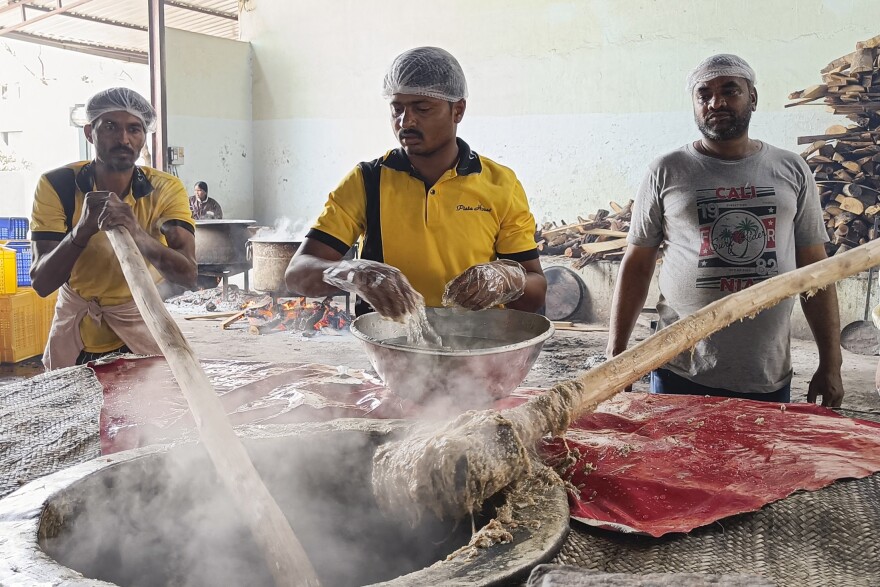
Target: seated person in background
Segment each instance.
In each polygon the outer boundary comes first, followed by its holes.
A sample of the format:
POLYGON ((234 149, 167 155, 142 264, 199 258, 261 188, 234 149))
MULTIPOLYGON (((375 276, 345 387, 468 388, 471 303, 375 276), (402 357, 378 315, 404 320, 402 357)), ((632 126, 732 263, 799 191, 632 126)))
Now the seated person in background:
POLYGON ((128 88, 112 88, 92 96, 86 107, 89 123, 83 128, 87 140, 95 146, 95 161, 72 163, 41 176, 35 194, 31 224, 34 258, 31 273, 33 289, 43 297, 60 290, 43 362, 49 370, 87 362, 110 352, 129 351, 141 354, 161 353, 136 306, 116 255, 104 230, 125 226, 142 254, 154 281, 191 287, 196 279, 194 227, 184 185, 175 176, 135 163, 157 116, 153 108, 143 97, 128 88))
POLYGON ((475 152, 455 134, 466 109, 466 81, 460 65, 450 53, 432 46, 409 50, 395 58, 385 78, 383 95, 389 101, 391 126, 401 146, 375 160, 357 165, 330 195, 323 211, 292 260, 285 276, 289 290, 313 297, 333 294, 337 287, 358 294, 357 315, 374 310, 386 317, 398 319, 412 312, 422 299, 427 306, 453 305, 471 309, 482 309, 503 304, 514 309, 537 311, 544 303, 546 287, 534 239, 535 225, 522 185, 511 170, 475 152), (360 258, 347 261, 342 258, 356 240, 361 239, 360 258))
POLYGON ((222 209, 218 202, 208 196, 208 187, 207 183, 203 181, 198 181, 194 187, 194 194, 189 199, 189 203, 192 213, 193 219, 197 220, 210 219, 223 219, 222 209))

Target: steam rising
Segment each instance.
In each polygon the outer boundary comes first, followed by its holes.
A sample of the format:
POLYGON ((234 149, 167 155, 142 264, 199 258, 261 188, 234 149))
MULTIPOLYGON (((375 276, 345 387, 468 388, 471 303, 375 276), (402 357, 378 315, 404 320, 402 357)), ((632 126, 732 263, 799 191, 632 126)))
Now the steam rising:
MULTIPOLYGON (((168 585, 195 587, 224 585, 273 586, 272 579, 256 546, 200 446, 188 445, 109 468, 85 479, 49 504, 41 532, 49 535, 42 547, 57 560, 89 577, 127 586, 168 585)), ((379 513, 370 491, 371 457, 379 442, 375 435, 354 431, 324 432, 318 434, 252 442, 247 446, 257 468, 300 539, 325 587, 362 585, 387 580, 430 565, 468 542, 470 524, 441 523, 429 517, 413 530, 379 513)))
POLYGON ((270 227, 263 227, 257 231, 254 237, 255 239, 271 241, 295 241, 299 242, 304 239, 310 227, 309 221, 303 220, 292 220, 286 217, 281 217, 275 221, 274 226, 270 227))

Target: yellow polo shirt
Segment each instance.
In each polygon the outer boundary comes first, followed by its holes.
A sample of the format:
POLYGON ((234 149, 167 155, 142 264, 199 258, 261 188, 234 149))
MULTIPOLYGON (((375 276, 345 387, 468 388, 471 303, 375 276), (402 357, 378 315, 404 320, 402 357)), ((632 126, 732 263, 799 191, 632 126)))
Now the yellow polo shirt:
POLYGON ((458 138, 459 160, 455 168, 449 170, 431 187, 416 175, 403 149, 397 149, 374 161, 357 166, 329 196, 327 203, 308 236, 325 243, 343 254, 359 239, 361 257, 384 262, 401 270, 416 290, 423 295, 428 306, 440 306, 445 284, 471 266, 501 258, 523 261, 537 258, 535 237, 536 225, 523 188, 512 170, 471 151, 467 144, 458 138), (376 223, 370 212, 368 186, 378 174, 378 229, 370 227, 376 223))
MULTIPOLYGON (((49 240, 60 241, 77 223, 82 213, 84 194, 95 189, 93 162, 77 162, 41 176, 36 190, 31 221, 32 241, 49 240), (65 211, 65 203, 53 185, 52 179, 65 175, 64 169, 71 169, 75 182, 74 198, 65 211)), ((148 167, 136 167, 130 190, 121 198, 131 206, 139 224, 146 232, 167 246, 161 227, 169 221, 194 233, 194 225, 186 190, 179 178, 148 167)), ((87 300, 95 299, 99 305, 119 305, 130 301, 132 297, 116 256, 105 233, 100 231, 90 239, 73 267, 68 283, 75 292, 87 300)), ((123 343, 104 322, 99 323, 87 316, 81 323, 80 330, 85 349, 89 352, 107 352, 120 347, 123 343)), ((160 273, 148 265, 155 282, 161 281, 160 273)))

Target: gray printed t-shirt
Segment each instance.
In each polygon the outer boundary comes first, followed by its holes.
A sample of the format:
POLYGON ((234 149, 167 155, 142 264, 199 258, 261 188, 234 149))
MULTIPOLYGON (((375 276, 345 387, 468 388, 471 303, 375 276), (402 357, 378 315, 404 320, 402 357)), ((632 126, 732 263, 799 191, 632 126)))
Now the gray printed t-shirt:
MULTIPOLYGON (((628 243, 650 247, 666 244, 659 277, 660 299, 657 304, 660 329, 712 302, 775 275, 796 269, 795 247, 821 244, 828 240, 815 183, 804 160, 796 154, 762 143, 761 150, 745 159, 730 162, 702 155, 691 144, 658 158, 650 166, 635 200, 628 243)), ((790 298, 750 319, 738 322, 699 342, 694 352, 682 353, 667 364, 666 368, 698 384, 744 393, 769 393, 782 387, 791 381, 790 316, 795 299, 790 298)))

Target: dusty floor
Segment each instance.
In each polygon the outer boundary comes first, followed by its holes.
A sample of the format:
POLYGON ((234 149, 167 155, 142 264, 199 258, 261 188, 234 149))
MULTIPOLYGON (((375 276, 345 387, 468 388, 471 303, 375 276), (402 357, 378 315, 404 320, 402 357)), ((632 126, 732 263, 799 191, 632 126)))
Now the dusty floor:
MULTIPOLYGON (((228 330, 220 329, 220 320, 185 320, 183 314, 174 313, 175 318, 199 357, 286 362, 315 362, 355 368, 369 368, 370 364, 358 341, 348 333, 336 335, 321 335, 308 339, 293 333, 279 332, 263 335, 251 335, 243 321, 232 325, 228 330)), ((558 381, 573 377, 582 370, 589 357, 603 353, 607 336, 605 332, 558 332, 545 345, 537 362, 524 383, 530 386, 547 387, 558 381)), ((843 407, 853 410, 880 412, 880 397, 874 389, 874 374, 878 358, 855 355, 844 350, 843 378, 846 394, 843 407)), ((805 401, 808 382, 819 360, 813 341, 792 340, 794 379, 792 385, 793 401, 805 401)), ((31 376, 42 370, 38 361, 28 361, 15 366, 0 365, 0 382, 31 376)), ((638 325, 634 340, 641 340, 650 332, 646 326, 638 325)), ((634 391, 647 391, 647 383, 639 382, 634 385, 634 391)))

